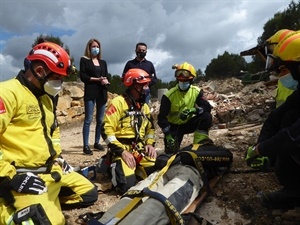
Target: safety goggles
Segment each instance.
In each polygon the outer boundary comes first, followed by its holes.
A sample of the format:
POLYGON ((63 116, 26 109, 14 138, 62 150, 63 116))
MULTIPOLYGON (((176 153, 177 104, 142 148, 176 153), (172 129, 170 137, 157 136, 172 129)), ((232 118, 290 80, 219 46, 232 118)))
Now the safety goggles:
POLYGON ((283 61, 279 58, 271 54, 267 54, 266 61, 265 69, 269 71, 277 70, 282 64, 283 66, 283 61))
POLYGON ((278 43, 276 42, 271 42, 273 43, 268 43, 264 44, 265 57, 266 56, 269 54, 273 54, 273 51, 275 47, 278 43))
POLYGON ((175 76, 176 78, 191 79, 192 77, 191 73, 189 71, 180 69, 181 70, 176 70, 175 72, 175 76))

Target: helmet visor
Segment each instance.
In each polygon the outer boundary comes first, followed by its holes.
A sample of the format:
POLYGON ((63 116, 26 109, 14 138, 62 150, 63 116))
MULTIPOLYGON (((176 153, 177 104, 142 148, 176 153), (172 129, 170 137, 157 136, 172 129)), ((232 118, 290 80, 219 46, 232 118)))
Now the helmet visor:
POLYGON ((194 78, 193 77, 190 72, 191 71, 185 70, 179 69, 181 70, 176 70, 175 73, 175 77, 177 78, 181 77, 179 78, 188 79, 194 78))
POLYGON ((266 64, 265 69, 269 71, 275 70, 279 68, 279 66, 283 64, 281 60, 279 60, 281 59, 271 54, 268 54, 266 60, 266 64))
POLYGON ((274 42, 272 43, 268 43, 264 45, 265 55, 267 56, 269 54, 273 54, 274 46, 275 48, 276 44, 279 44, 274 42))

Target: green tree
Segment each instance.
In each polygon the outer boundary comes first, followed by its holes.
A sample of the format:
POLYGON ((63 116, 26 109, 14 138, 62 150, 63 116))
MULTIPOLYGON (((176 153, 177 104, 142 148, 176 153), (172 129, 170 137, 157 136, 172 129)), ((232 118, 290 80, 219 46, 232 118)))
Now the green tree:
POLYGON ((108 87, 108 91, 112 93, 120 94, 125 93, 123 92, 127 89, 126 88, 122 81, 120 76, 118 75, 114 75, 112 76, 109 74, 110 85, 108 87))
POLYGON ((242 56, 235 54, 229 54, 226 50, 223 55, 218 55, 217 59, 212 59, 208 66, 206 67, 205 74, 206 79, 212 79, 221 78, 221 79, 238 76, 241 70, 245 70, 247 68, 247 64, 245 60, 242 56))
MULTIPOLYGON (((258 39, 257 41, 258 45, 262 45, 266 40, 278 31, 282 29, 299 30, 300 30, 300 0, 297 1, 299 2, 291 1, 287 8, 284 11, 275 13, 273 17, 274 18, 272 18, 266 22, 263 28, 264 30, 262 34, 258 39)), ((263 59, 259 56, 255 54, 252 58, 252 62, 248 65, 248 71, 251 73, 255 73, 261 71, 265 68, 265 63, 263 59)))

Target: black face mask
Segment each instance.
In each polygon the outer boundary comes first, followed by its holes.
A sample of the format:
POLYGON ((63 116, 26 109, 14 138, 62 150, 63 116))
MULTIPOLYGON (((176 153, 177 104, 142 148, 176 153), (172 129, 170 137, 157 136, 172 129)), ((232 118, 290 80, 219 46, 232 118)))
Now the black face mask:
POLYGON ((137 52, 136 55, 138 58, 144 58, 146 56, 146 52, 137 52))

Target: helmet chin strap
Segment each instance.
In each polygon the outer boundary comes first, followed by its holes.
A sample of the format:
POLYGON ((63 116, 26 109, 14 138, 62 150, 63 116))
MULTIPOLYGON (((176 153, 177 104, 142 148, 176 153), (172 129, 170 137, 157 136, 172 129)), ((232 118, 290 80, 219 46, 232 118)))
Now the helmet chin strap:
POLYGON ((54 75, 54 74, 55 73, 51 72, 48 74, 45 73, 45 77, 41 78, 43 77, 38 76, 33 67, 31 63, 30 65, 30 69, 35 78, 38 80, 41 85, 42 89, 44 85, 46 83, 50 77, 54 75))

